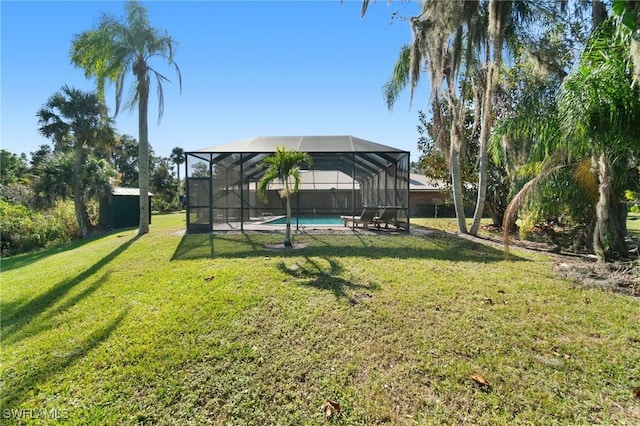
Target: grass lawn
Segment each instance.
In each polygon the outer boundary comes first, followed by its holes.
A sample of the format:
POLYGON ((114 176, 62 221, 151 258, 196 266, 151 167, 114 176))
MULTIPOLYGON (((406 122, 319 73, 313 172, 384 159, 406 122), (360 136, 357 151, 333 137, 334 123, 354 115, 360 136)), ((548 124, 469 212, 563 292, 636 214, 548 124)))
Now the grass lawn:
MULTIPOLYGON (((411 224, 413 224, 429 228, 450 232, 458 232, 457 218, 411 218, 411 224)), ((481 221, 481 225, 490 225, 494 222, 489 218, 483 218, 481 221)), ((479 235, 488 235, 491 233, 481 226, 479 233, 479 235)), ((467 218, 466 222, 467 226, 467 229, 470 229, 473 222, 472 218, 467 218)), ((492 235, 501 235, 501 232, 495 231, 492 235)))
POLYGON ((630 213, 628 216, 627 225, 627 229, 628 233, 632 235, 633 237, 638 238, 640 239, 640 214, 636 213, 630 213))
POLYGON ((2 364, 2 422, 15 423, 18 419, 48 422, 52 417, 69 424, 324 424, 322 407, 328 398, 341 404, 341 416, 328 421, 337 424, 640 424, 640 400, 633 393, 640 385, 640 300, 576 286, 555 276, 550 257, 513 250, 510 262, 498 250, 450 236, 364 235, 300 235, 294 241, 303 248, 288 251, 268 249, 283 240, 281 234, 180 235, 184 227, 183 215, 154 216, 150 234, 137 238, 134 230, 125 230, 70 247, 2 260, 1 274, 2 364), (482 375, 491 385, 481 386, 471 379, 472 372, 482 375))

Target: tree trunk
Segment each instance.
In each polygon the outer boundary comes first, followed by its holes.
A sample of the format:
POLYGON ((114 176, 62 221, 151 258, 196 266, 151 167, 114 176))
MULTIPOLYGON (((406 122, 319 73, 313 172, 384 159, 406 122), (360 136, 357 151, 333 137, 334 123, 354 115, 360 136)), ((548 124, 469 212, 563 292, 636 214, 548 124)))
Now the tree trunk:
POLYGON ((449 97, 448 102, 451 115, 450 132, 450 170, 452 181, 453 196, 459 233, 467 234, 466 219, 464 208, 464 201, 463 197, 461 165, 461 153, 464 139, 463 128, 464 121, 463 102, 458 102, 460 105, 460 111, 456 102, 454 83, 450 80, 448 80, 449 97))
POLYGON ((179 208, 183 207, 182 206, 181 201, 181 195, 180 184, 181 186, 180 171, 181 163, 176 163, 177 176, 178 182, 177 188, 178 200, 179 208))
POLYGON ((460 157, 461 154, 460 149, 461 142, 456 135, 458 132, 454 129, 457 125, 452 123, 450 150, 450 167, 452 182, 454 203, 459 232, 463 234, 467 233, 465 212, 464 211, 464 206, 462 184, 460 157))
POLYGON ((621 203, 612 187, 612 181, 609 160, 604 150, 597 160, 598 167, 599 189, 599 198, 596 207, 596 223, 593 236, 593 246, 598 262, 602 263, 615 258, 628 256, 628 251, 624 239, 624 227, 620 224, 624 216, 621 211, 621 203))
POLYGON ((146 69, 138 70, 139 110, 139 145, 138 150, 139 184, 140 204, 139 235, 145 234, 149 232, 149 174, 149 155, 148 124, 147 120, 148 110, 149 86, 149 80, 146 69))
MULTIPOLYGON (((631 58, 633 62, 634 67, 633 68, 634 84, 640 85, 640 40, 636 40, 632 38, 630 45, 630 52, 631 58)), ((637 20, 637 26, 640 27, 640 14, 637 20)))
POLYGON ((285 181, 286 201, 286 224, 284 241, 283 243, 285 247, 292 247, 291 236, 291 205, 289 188, 288 181, 285 181))
MULTIPOLYGON (((489 63, 487 67, 488 68, 486 85, 483 100, 480 137, 479 156, 479 170, 478 191, 472 226, 471 225, 470 234, 477 235, 481 223, 481 219, 483 215, 486 196, 488 177, 488 157, 487 146, 493 124, 492 115, 492 104, 497 83, 497 71, 498 67, 495 61, 499 60, 496 55, 493 62, 489 63)), ((494 44, 494 53, 500 47, 494 44)))
POLYGON ((82 176, 85 160, 85 156, 83 144, 80 141, 78 136, 75 144, 74 181, 73 183, 74 205, 75 214, 77 219, 81 236, 84 237, 89 234, 90 226, 90 220, 87 211, 86 204, 84 198, 84 189, 82 183, 82 176))
POLYGON ((492 106, 498 83, 498 76, 502 61, 502 47, 503 41, 502 37, 505 15, 510 12, 511 7, 505 3, 501 5, 497 0, 492 0, 489 2, 490 14, 489 24, 490 30, 490 37, 492 40, 492 47, 493 59, 489 58, 490 49, 487 44, 487 76, 485 84, 486 85, 483 98, 480 139, 479 156, 479 173, 478 192, 473 221, 470 232, 473 235, 477 235, 480 226, 485 204, 488 178, 487 174, 488 164, 488 157, 487 146, 493 124, 492 106), (507 8, 501 10, 501 6, 507 8))

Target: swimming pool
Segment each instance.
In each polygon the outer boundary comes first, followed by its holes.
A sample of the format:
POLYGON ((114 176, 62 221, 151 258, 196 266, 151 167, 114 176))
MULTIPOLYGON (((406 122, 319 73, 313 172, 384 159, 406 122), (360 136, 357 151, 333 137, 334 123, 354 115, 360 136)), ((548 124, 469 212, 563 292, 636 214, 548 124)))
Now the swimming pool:
MULTIPOLYGON (((343 225, 344 223, 340 216, 334 215, 330 216, 309 216, 291 217, 291 225, 296 225, 296 223, 300 225, 343 225)), ((276 219, 270 220, 265 222, 266 225, 282 225, 286 224, 286 217, 281 217, 276 219)))

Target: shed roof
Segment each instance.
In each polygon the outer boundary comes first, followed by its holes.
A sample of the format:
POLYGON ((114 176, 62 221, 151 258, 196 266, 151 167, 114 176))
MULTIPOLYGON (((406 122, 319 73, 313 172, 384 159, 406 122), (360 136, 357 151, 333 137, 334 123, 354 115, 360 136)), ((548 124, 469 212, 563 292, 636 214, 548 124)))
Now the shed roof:
MULTIPOLYGON (((138 196, 140 195, 139 188, 118 187, 114 187, 113 189, 112 187, 112 195, 117 196, 138 196)), ((153 193, 149 192, 148 195, 153 196, 153 193)))

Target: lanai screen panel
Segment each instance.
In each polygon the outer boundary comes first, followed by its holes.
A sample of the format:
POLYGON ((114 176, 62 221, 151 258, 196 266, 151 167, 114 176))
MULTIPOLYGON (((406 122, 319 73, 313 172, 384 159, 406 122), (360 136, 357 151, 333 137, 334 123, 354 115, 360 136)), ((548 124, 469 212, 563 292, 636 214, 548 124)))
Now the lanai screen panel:
POLYGON ((210 153, 197 156, 186 156, 185 162, 186 174, 186 182, 187 212, 187 229, 190 231, 206 231, 211 229, 212 225, 212 209, 211 186, 210 153))
MULTIPOLYGON (((239 223, 240 229, 245 222, 258 220, 268 215, 284 214, 285 205, 274 186, 269 192, 266 204, 256 193, 256 184, 264 174, 265 169, 261 164, 262 159, 274 153, 277 147, 283 146, 290 151, 306 152, 313 158, 312 171, 335 171, 352 179, 351 191, 343 185, 334 187, 319 183, 306 188, 305 184, 292 198, 293 214, 324 214, 359 215, 363 206, 393 206, 399 209, 399 219, 406 219, 408 227, 409 189, 409 153, 351 136, 287 136, 282 137, 258 137, 186 153, 187 183, 187 231, 194 232, 205 230, 211 231, 216 223, 239 223)), ((303 179, 316 178, 303 170, 303 179)))

